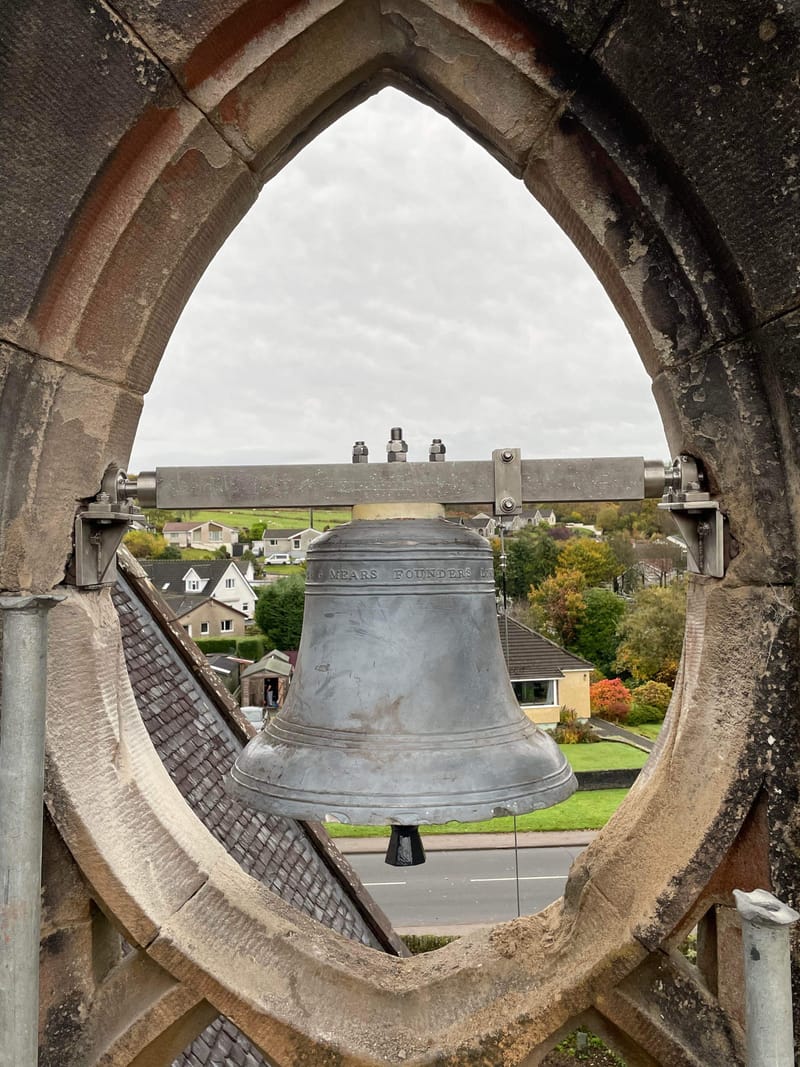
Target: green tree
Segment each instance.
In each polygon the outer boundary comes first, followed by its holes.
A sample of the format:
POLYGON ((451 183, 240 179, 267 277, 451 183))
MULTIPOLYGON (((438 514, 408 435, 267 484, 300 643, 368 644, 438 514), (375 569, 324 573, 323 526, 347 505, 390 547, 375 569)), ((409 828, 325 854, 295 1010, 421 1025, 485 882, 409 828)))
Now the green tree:
POLYGON ((589 538, 574 538, 565 543, 560 550, 558 565, 558 570, 578 570, 584 576, 587 586, 598 586, 605 582, 610 582, 622 569, 610 545, 604 542, 599 542, 589 538))
POLYGON ((303 574, 294 574, 268 586, 261 591, 254 610, 254 618, 261 631, 267 636, 269 644, 283 651, 296 649, 299 645, 302 630, 305 582, 303 574))
POLYGON ((565 647, 574 644, 578 627, 586 609, 586 601, 584 595, 586 588, 586 580, 579 570, 559 570, 553 575, 545 579, 538 588, 533 588, 529 596, 532 624, 539 631, 565 647))
POLYGON ((673 687, 683 645, 686 608, 686 589, 684 581, 676 581, 665 587, 651 587, 641 590, 636 596, 632 607, 620 623, 619 631, 621 639, 617 654, 616 667, 628 672, 637 684, 653 679, 673 687))
POLYGON ((616 529, 620 521, 620 505, 613 503, 601 504, 597 511, 596 520, 596 524, 605 534, 616 529))
POLYGON ((182 557, 180 549, 175 545, 167 543, 157 558, 164 560, 180 560, 182 557))
POLYGON ((589 588, 584 595, 586 607, 576 626, 575 638, 569 650, 588 660, 604 675, 609 675, 613 671, 620 639, 618 632, 618 626, 626 610, 626 604, 623 598, 605 588, 589 588))
POLYGON ((153 559, 160 557, 167 547, 167 542, 162 536, 143 530, 133 530, 125 535, 124 540, 125 547, 137 558, 153 559))
MULTIPOLYGON (((554 574, 558 563, 559 553, 558 546, 552 539, 545 528, 539 527, 522 530, 506 541, 507 568, 506 575, 506 590, 509 598, 525 600, 532 586, 537 587, 547 578, 554 574)), ((496 570, 498 591, 502 591, 502 574, 496 570)))

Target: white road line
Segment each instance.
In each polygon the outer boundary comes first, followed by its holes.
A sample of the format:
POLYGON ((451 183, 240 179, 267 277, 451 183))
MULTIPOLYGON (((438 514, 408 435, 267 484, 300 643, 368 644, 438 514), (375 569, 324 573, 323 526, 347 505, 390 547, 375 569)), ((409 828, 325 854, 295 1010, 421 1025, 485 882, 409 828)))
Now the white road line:
POLYGON ((365 887, 388 886, 404 886, 408 883, 404 881, 383 881, 381 882, 368 882, 362 883, 365 887))
MULTIPOLYGON (((474 878, 470 879, 470 883, 506 882, 513 882, 517 880, 514 876, 507 877, 481 878, 474 878)), ((532 876, 520 877, 518 881, 545 880, 566 880, 566 875, 561 876, 532 876)))

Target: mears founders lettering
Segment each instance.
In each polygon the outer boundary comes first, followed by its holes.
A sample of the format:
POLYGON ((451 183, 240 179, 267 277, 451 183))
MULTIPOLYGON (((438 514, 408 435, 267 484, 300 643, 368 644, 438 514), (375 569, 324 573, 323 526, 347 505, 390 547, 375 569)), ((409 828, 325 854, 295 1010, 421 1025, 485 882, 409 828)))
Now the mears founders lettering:
MULTIPOLYGON (((385 581, 389 579, 399 582, 408 581, 420 581, 488 579, 492 576, 491 568, 481 566, 479 567, 466 566, 449 568, 437 567, 432 568, 420 567, 393 567, 388 574, 384 572, 380 580, 385 581)), ((329 568, 328 579, 332 581, 375 581, 379 579, 379 572, 377 568, 329 568)))
POLYGON ((375 568, 363 569, 358 570, 352 569, 342 569, 330 568, 328 577, 332 580, 344 581, 353 580, 363 580, 365 581, 377 579, 378 573, 375 568))

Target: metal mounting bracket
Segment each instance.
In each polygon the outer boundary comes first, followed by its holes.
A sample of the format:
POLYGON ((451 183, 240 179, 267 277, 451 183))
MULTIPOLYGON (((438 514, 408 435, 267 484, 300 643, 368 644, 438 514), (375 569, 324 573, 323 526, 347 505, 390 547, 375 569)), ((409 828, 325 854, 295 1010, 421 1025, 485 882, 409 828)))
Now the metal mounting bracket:
POLYGON ((521 513, 523 504, 521 450, 516 448, 493 449, 492 455, 494 472, 494 513, 498 516, 510 516, 521 513))
POLYGON ((138 520, 144 522, 145 517, 127 498, 125 473, 115 466, 110 466, 104 475, 101 490, 94 499, 80 509, 76 516, 74 526, 74 584, 80 588, 93 588, 113 584, 116 579, 116 552, 131 523, 138 520))
POLYGON ((713 577, 724 577, 727 562, 725 555, 725 518, 720 509, 719 501, 713 500, 705 488, 705 475, 698 463, 693 457, 682 455, 675 459, 666 479, 666 491, 658 507, 671 512, 681 535, 687 546, 688 568, 691 572, 713 577))

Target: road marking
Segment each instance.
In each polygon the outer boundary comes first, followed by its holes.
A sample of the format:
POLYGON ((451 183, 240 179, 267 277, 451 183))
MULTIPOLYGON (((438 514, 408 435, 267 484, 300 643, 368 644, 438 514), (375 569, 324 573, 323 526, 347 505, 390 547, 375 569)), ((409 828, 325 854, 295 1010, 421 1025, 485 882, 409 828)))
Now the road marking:
POLYGON ((527 876, 517 879, 513 876, 488 878, 474 878, 470 879, 471 883, 504 882, 509 881, 513 882, 518 881, 542 880, 566 880, 566 874, 559 876, 527 876))
POLYGON ((383 881, 381 882, 366 882, 362 883, 365 887, 388 886, 404 886, 408 883, 404 881, 383 881))

